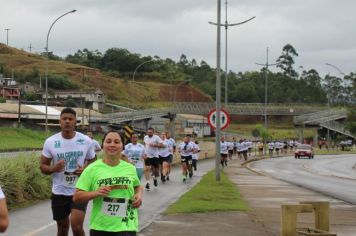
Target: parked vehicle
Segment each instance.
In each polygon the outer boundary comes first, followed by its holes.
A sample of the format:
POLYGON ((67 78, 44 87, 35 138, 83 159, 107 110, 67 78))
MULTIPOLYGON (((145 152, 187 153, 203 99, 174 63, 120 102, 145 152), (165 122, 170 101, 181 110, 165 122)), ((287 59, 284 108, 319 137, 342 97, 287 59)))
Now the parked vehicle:
POLYGON ((299 144, 296 149, 295 152, 295 158, 298 159, 301 157, 309 157, 307 158, 312 159, 314 158, 314 154, 313 147, 311 145, 307 144, 299 144))

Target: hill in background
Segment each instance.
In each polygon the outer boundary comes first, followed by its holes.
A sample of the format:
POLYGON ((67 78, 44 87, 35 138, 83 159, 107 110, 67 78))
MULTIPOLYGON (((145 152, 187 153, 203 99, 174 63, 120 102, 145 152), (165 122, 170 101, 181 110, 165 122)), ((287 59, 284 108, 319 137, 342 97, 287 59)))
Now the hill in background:
MULTIPOLYGON (((156 81, 154 77, 147 78, 141 78, 132 83, 132 80, 110 76, 99 70, 81 65, 68 63, 61 60, 48 60, 49 77, 49 92, 51 92, 51 84, 57 83, 69 83, 71 88, 77 90, 93 89, 98 88, 104 92, 106 96, 106 101, 125 106, 137 108, 143 108, 169 106, 174 100, 178 102, 208 102, 213 100, 209 97, 198 89, 188 84, 180 83, 183 81, 170 81, 167 83, 156 81), (64 78, 63 82, 60 79, 64 78)), ((39 87, 41 82, 44 88, 44 82, 46 66, 46 58, 42 55, 31 53, 4 45, 0 43, 0 72, 10 78, 13 74, 14 79, 20 82, 30 82, 39 87)))

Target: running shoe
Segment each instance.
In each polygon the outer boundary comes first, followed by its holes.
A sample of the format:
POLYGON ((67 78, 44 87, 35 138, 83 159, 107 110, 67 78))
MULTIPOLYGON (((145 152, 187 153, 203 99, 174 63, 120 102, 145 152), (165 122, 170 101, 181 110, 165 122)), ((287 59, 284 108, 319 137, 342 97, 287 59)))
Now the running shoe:
POLYGON ((150 189, 150 183, 147 182, 145 187, 148 192, 150 189))
POLYGON ((193 174, 193 172, 189 172, 189 178, 192 178, 193 174))
POLYGON ((161 180, 164 184, 166 181, 166 177, 162 175, 161 178, 161 180))
POLYGON ((154 186, 157 187, 158 186, 158 182, 157 179, 154 179, 154 186))
POLYGON ((186 180, 186 176, 183 176, 182 180, 185 184, 186 180))
POLYGON ((166 177, 167 182, 168 181, 170 180, 169 175, 166 176, 166 177))

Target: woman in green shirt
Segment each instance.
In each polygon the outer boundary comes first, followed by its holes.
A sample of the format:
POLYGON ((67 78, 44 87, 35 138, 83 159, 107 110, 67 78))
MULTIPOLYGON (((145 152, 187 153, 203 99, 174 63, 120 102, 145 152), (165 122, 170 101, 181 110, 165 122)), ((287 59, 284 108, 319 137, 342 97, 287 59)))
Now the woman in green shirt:
POLYGON ((131 164, 121 160, 121 153, 124 146, 120 134, 115 131, 110 131, 104 135, 102 146, 104 151, 104 157, 89 165, 82 173, 76 185, 77 189, 73 197, 74 202, 85 202, 93 199, 93 207, 90 219, 90 235, 93 236, 135 236, 138 231, 138 212, 137 208, 142 204, 142 188, 139 180, 137 176, 135 167, 131 164))

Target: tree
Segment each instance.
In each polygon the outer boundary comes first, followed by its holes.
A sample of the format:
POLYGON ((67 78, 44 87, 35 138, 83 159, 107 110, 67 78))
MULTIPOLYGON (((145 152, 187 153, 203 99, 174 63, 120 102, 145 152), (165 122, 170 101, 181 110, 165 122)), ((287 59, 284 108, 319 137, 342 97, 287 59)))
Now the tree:
POLYGON ((356 111, 355 107, 351 107, 349 110, 348 115, 346 121, 346 123, 345 128, 347 129, 351 132, 354 137, 356 137, 356 111))
POLYGON ((293 69, 294 59, 295 56, 299 56, 297 52, 292 45, 288 44, 284 46, 282 50, 282 53, 277 60, 277 67, 278 67, 282 70, 283 74, 291 78, 296 78, 298 77, 298 73, 293 69))
POLYGON ((324 82, 323 87, 324 91, 328 94, 329 98, 329 102, 332 104, 336 104, 339 100, 341 94, 342 96, 343 90, 342 83, 342 79, 338 77, 334 76, 326 75, 323 80, 324 82))

